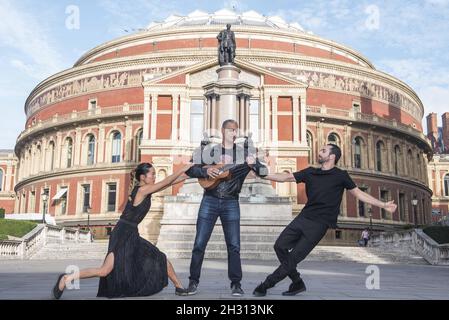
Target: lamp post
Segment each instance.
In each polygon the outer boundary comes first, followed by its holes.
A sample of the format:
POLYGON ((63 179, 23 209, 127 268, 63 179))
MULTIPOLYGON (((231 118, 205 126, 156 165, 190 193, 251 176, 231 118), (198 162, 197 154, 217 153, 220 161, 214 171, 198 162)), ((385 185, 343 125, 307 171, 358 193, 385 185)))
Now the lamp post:
POLYGON ((416 195, 414 195, 414 197, 411 202, 412 202, 414 217, 414 223, 416 229, 417 226, 417 214, 416 210, 418 202, 417 198, 416 200, 416 195))
POLYGON ((43 210, 42 223, 44 224, 46 223, 45 219, 45 215, 47 210, 47 206, 48 196, 46 193, 44 193, 40 196, 42 196, 43 206, 43 210))
POLYGON ((372 232, 372 210, 371 206, 368 210, 370 222, 370 235, 372 232))
POLYGON ((90 212, 91 208, 89 204, 86 209, 88 218, 87 222, 87 226, 90 238, 90 242, 92 242, 92 236, 90 228, 90 212))

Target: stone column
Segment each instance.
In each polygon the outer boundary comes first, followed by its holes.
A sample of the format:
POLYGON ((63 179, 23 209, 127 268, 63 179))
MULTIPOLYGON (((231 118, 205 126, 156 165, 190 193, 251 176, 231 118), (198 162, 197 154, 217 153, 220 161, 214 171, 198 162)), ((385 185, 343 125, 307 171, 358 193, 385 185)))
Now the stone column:
POLYGON ((57 132, 56 136, 55 153, 55 163, 54 168, 57 169, 61 168, 62 167, 61 165, 62 147, 62 134, 61 132, 57 132))
POLYGON ((177 129, 178 123, 178 110, 179 104, 178 106, 179 100, 179 94, 172 94, 172 131, 171 138, 172 142, 174 142, 178 140, 178 127, 177 129))
POLYGON ((132 123, 130 120, 126 120, 125 123, 125 135, 124 139, 125 143, 125 152, 123 157, 123 161, 128 161, 132 159, 132 150, 133 134, 133 130, 132 123))
POLYGON ((269 93, 264 95, 263 107, 263 111, 262 116, 264 117, 263 122, 263 137, 264 135, 263 141, 265 141, 265 143, 269 143, 271 135, 270 134, 270 97, 269 93))
POLYGON ((7 167, 4 179, 5 183, 5 187, 4 191, 6 192, 11 191, 11 187, 12 171, 12 166, 10 162, 8 161, 7 167))
POLYGON ((235 119, 238 121, 241 132, 243 133, 245 129, 245 115, 244 117, 245 109, 245 105, 244 101, 245 97, 241 95, 239 95, 238 98, 238 112, 239 116, 238 119, 235 119))
POLYGON ((373 170, 374 170, 375 154, 375 149, 373 143, 373 135, 371 130, 369 130, 368 135, 368 169, 373 170))
POLYGON ((97 162, 100 163, 104 163, 105 161, 104 157, 105 157, 104 151, 105 149, 105 125, 102 123, 99 124, 98 139, 98 149, 97 162))
POLYGON ((345 155, 344 158, 344 162, 346 167, 352 167, 352 146, 351 131, 351 127, 347 125, 344 125, 344 151, 343 151, 345 155))
POLYGON ((81 147, 82 143, 81 128, 77 127, 79 128, 76 128, 75 141, 75 149, 74 166, 78 166, 81 164, 82 154, 81 155, 82 149, 81 147))
POLYGON ((442 184, 441 173, 437 166, 435 166, 435 183, 436 185, 435 196, 437 196, 441 197, 442 195, 442 184))
POLYGON ((394 154, 394 151, 392 147, 392 138, 390 134, 387 139, 387 143, 386 145, 387 151, 386 149, 387 156, 388 172, 390 173, 394 173, 394 167, 392 162, 392 158, 394 154))
POLYGON ((217 135, 220 131, 219 117, 219 113, 217 109, 217 97, 215 94, 211 96, 211 107, 212 113, 211 117, 212 119, 211 123, 212 135, 217 135))
POLYGON ((180 139, 185 142, 191 141, 190 140, 190 106, 188 103, 186 95, 184 94, 185 95, 181 95, 180 106, 180 113, 181 117, 180 126, 180 139))
POLYGON ((156 136, 157 116, 157 111, 158 95, 156 94, 152 94, 151 105, 151 132, 150 139, 154 141, 156 140, 156 136))
POLYGON ((301 113, 299 107, 299 96, 297 95, 292 96, 293 102, 293 139, 294 143, 303 142, 304 140, 303 141, 302 135, 300 131, 302 128, 302 120, 300 117, 301 113))
POLYGON ((143 137, 142 135, 143 140, 148 140, 150 135, 149 136, 150 118, 150 96, 145 90, 144 97, 144 109, 143 128, 143 137))
POLYGON ((250 111, 250 98, 249 96, 245 96, 245 100, 244 115, 244 122, 245 126, 244 129, 246 132, 249 128, 249 121, 250 115, 249 117, 250 111))
POLYGON ((276 96, 273 96, 273 114, 272 118, 273 136, 273 141, 277 143, 278 141, 278 113, 277 115, 278 109, 278 95, 274 95, 276 96))

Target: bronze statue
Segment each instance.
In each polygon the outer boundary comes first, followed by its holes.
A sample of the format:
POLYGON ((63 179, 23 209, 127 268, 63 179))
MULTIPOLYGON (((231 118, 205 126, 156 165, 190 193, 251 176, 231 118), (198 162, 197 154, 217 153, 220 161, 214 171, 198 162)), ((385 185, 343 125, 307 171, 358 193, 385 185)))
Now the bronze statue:
POLYGON ((232 24, 227 24, 226 29, 221 31, 218 35, 217 38, 219 42, 218 51, 218 57, 220 66, 227 64, 231 64, 234 62, 236 45, 235 37, 234 32, 230 30, 232 24))

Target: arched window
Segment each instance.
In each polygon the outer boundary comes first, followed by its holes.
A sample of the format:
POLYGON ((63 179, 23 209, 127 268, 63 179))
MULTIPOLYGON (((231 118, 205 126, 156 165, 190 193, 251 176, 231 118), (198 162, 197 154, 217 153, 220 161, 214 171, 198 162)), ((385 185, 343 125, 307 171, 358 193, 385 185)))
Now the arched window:
POLYGON ((361 138, 360 137, 356 137, 354 140, 354 167, 357 168, 361 169, 362 167, 362 144, 363 142, 361 138))
POLYGON ((400 152, 400 148, 397 144, 394 148, 394 166, 395 174, 398 175, 399 173, 399 166, 400 152))
POLYGON ((377 171, 382 171, 383 167, 382 159, 382 155, 384 147, 384 145, 382 141, 378 141, 376 144, 376 167, 377 171))
POLYGON ((120 132, 114 132, 112 135, 112 163, 117 163, 121 161, 121 136, 120 132))
POLYGON ((449 196, 449 174, 446 174, 444 178, 444 194, 445 196, 449 196))
POLYGON ((70 168, 72 166, 73 150, 73 140, 71 138, 67 138, 66 140, 67 156, 67 168, 70 168))
POLYGON ((137 134, 136 137, 136 153, 135 158, 136 162, 140 162, 141 160, 141 153, 140 146, 142 142, 143 138, 143 131, 144 130, 140 129, 137 134))
POLYGON ((336 146, 340 146, 340 140, 339 136, 335 133, 331 133, 330 135, 329 133, 328 139, 328 143, 338 145, 336 146))
POLYGON ((87 164, 89 165, 93 165, 95 161, 95 138, 93 135, 89 135, 87 139, 88 140, 87 157, 87 164))
POLYGON ((50 151, 49 149, 50 155, 50 170, 51 172, 54 168, 55 149, 55 144, 52 140, 49 145, 50 151))
POLYGON ((3 178, 4 176, 3 171, 4 170, 0 169, 0 191, 3 191, 3 178))
POLYGON ((313 138, 310 132, 307 131, 306 135, 307 145, 309 147, 308 156, 308 162, 309 164, 313 163, 313 138))

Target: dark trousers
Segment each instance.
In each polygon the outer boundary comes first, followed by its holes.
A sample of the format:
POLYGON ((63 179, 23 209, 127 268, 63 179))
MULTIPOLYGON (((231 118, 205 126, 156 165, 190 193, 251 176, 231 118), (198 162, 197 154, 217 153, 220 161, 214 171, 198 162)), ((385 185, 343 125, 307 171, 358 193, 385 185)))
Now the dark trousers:
POLYGON ((265 282, 271 287, 288 276, 294 283, 300 280, 300 274, 296 268, 297 264, 306 258, 307 256, 319 242, 323 237, 328 229, 327 225, 302 217, 299 215, 288 225, 280 235, 275 244, 274 249, 281 264, 275 271, 266 278, 265 282))
POLYGON ((200 275, 206 247, 211 235, 218 217, 220 217, 227 247, 228 259, 228 276, 232 283, 239 283, 242 278, 242 272, 240 254, 240 209, 238 200, 228 200, 206 195, 204 195, 199 210, 196 228, 196 236, 192 252, 192 257, 190 267, 190 275, 189 279, 199 282, 200 275))

